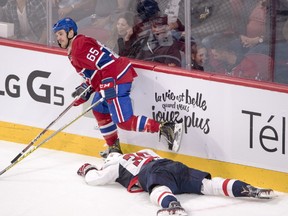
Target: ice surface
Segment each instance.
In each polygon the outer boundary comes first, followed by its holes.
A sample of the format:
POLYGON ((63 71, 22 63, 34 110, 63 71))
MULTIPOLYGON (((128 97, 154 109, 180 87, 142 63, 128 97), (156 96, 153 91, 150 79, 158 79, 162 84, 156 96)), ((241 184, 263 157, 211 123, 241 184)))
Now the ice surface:
MULTIPOLYGON (((147 193, 128 193, 125 188, 117 184, 102 186, 90 186, 86 185, 83 179, 76 174, 79 167, 86 162, 97 164, 102 163, 101 159, 82 155, 45 149, 41 147, 1 176, 0 177, 0 215, 5 216, 113 216, 155 216, 158 209, 158 207, 152 204, 147 193)), ((203 196, 187 194, 177 196, 182 205, 191 216, 260 216, 286 216, 288 208, 288 194, 277 192, 275 193, 279 196, 271 200, 244 199, 224 197, 203 196)), ((27 146, 4 141, 0 141, 0 171, 9 165, 11 160, 27 146)))

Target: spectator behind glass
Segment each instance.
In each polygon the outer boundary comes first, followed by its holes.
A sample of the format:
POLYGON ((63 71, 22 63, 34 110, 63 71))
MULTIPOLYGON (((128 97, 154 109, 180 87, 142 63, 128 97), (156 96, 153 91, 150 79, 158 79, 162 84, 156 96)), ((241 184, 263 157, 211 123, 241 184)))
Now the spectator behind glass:
MULTIPOLYGON (((286 40, 278 40, 276 44, 275 45, 275 55, 274 62, 275 60, 274 75, 274 82, 286 84, 288 84, 288 72, 287 74, 288 68, 288 52, 287 54, 288 46, 288 20, 286 20, 286 21, 283 25, 281 35, 277 34, 278 39, 279 38, 283 38, 286 40)), ((286 3, 286 7, 283 6, 282 11, 287 10, 288 8, 288 0, 286 3)))
POLYGON ((273 63, 271 58, 267 55, 259 53, 248 52, 244 55, 240 52, 237 51, 237 49, 232 42, 234 40, 227 36, 222 35, 214 39, 212 47, 211 52, 215 60, 219 61, 223 64, 224 74, 249 79, 259 80, 266 81, 272 81, 272 76, 271 71, 273 63))
POLYGON ((95 38, 101 42, 106 44, 111 36, 111 30, 117 19, 120 13, 127 11, 132 0, 97 0, 95 3, 95 9, 93 13, 78 21, 77 24, 79 27, 79 33, 87 35, 95 38))
POLYGON ((251 49, 254 48, 258 50, 258 52, 263 52, 266 48, 264 47, 268 45, 264 42, 269 42, 270 33, 269 28, 270 23, 269 18, 269 7, 270 1, 268 0, 247 1, 241 0, 230 0, 232 5, 234 6, 233 10, 235 15, 238 19, 240 23, 246 23, 245 27, 241 29, 239 27, 235 29, 235 33, 240 37, 233 42, 237 45, 239 50, 243 52, 247 52, 251 49), (247 13, 248 12, 247 16, 243 16, 243 13, 247 13))
MULTIPOLYGON (((184 31, 184 26, 178 18, 175 22, 168 23, 168 18, 166 14, 161 13, 158 4, 155 0, 139 0, 136 9, 137 9, 136 24, 133 28, 133 32, 131 36, 128 41, 126 41, 123 49, 121 53, 131 58, 143 59, 148 58, 155 60, 155 56, 159 54, 164 55, 166 54, 171 56, 171 52, 174 50, 170 47, 175 45, 175 39, 173 36, 172 31, 184 31)), ((177 60, 177 65, 179 64, 179 60, 176 53, 175 57, 177 60)), ((174 51, 179 53, 179 49, 177 47, 173 47, 177 50, 174 51)), ((163 59, 160 61, 163 62, 163 59)), ((166 58, 165 62, 167 63, 166 58)), ((161 59, 159 58, 157 61, 161 59)))
POLYGON ((166 28, 168 28, 168 26, 166 22, 167 21, 166 17, 157 17, 153 22, 151 30, 151 34, 148 41, 147 42, 147 47, 148 49, 143 48, 138 54, 138 58, 141 59, 148 61, 152 61, 161 63, 165 64, 169 66, 176 66, 181 67, 181 54, 179 49, 179 45, 178 41, 177 41, 172 38, 172 34, 170 30, 166 28))
POLYGON ((130 12, 125 12, 121 14, 120 14, 115 24, 114 23, 113 31, 110 38, 107 42, 106 45, 112 49, 112 50, 121 55, 121 53, 119 53, 119 46, 123 47, 123 44, 127 41, 129 40, 130 36, 132 33, 132 29, 134 25, 134 17, 135 17, 134 13, 130 12))
POLYGON ((93 13, 76 23, 81 28, 89 26, 92 27, 98 27, 105 28, 110 30, 116 20, 118 15, 123 12, 127 11, 132 0, 97 0, 95 4, 95 9, 93 13))
POLYGON ((53 8, 53 19, 56 20, 60 19, 64 17, 73 17, 73 19, 77 21, 82 19, 86 17, 88 13, 89 14, 93 13, 93 9, 95 6, 95 1, 93 0, 49 0, 52 2, 53 8))
POLYGON ((196 43, 195 45, 191 47, 191 63, 192 69, 203 71, 204 71, 204 67, 206 63, 207 59, 207 49, 204 45, 200 43, 196 43))
POLYGON ((5 9, 5 21, 10 23, 14 23, 14 33, 15 39, 18 39, 31 42, 40 43, 44 44, 47 40, 46 11, 46 0, 8 0, 5 9))
MULTIPOLYGON (((207 63, 208 56, 208 52, 207 48, 201 43, 202 42, 196 41, 192 36, 190 41, 191 47, 191 69, 203 71, 205 70, 209 70, 207 63)), ((181 55, 183 56, 182 61, 182 67, 185 68, 186 68, 186 60, 184 56, 185 54, 185 35, 183 32, 183 34, 180 38, 179 48, 183 54, 181 55)))
POLYGON ((229 0, 192 0, 191 3, 191 33, 194 38, 202 43, 209 49, 212 38, 209 37, 213 37, 216 34, 227 32, 231 31, 234 21, 231 6, 229 0))

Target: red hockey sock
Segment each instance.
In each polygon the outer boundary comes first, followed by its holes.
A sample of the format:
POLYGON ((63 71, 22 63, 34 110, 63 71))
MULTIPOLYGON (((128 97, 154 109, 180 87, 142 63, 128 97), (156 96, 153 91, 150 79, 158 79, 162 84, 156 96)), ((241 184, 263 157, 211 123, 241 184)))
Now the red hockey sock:
POLYGON ((114 144, 118 138, 117 126, 116 125, 112 120, 110 114, 105 114, 94 111, 93 112, 93 113, 98 123, 101 133, 107 144, 108 145, 110 146, 114 144))
POLYGON ((124 122, 118 123, 118 125, 121 129, 130 131, 147 132, 153 133, 159 131, 160 123, 152 119, 150 119, 144 116, 135 116, 133 115, 129 120, 124 122))

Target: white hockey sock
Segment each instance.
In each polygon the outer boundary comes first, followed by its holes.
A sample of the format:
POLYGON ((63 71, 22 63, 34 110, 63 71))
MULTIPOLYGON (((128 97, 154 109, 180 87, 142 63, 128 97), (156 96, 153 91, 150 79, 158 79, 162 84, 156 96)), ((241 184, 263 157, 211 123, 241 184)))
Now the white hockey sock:
POLYGON ((205 195, 220 195, 225 196, 234 197, 232 190, 233 185, 236 180, 232 179, 225 179, 218 177, 214 177, 216 178, 208 179, 203 179, 202 184, 203 184, 202 187, 201 192, 205 195))
POLYGON ((168 208, 169 205, 171 201, 177 201, 177 199, 175 196, 167 186, 155 186, 150 194, 150 198, 151 202, 157 205, 162 207, 163 208, 168 208))

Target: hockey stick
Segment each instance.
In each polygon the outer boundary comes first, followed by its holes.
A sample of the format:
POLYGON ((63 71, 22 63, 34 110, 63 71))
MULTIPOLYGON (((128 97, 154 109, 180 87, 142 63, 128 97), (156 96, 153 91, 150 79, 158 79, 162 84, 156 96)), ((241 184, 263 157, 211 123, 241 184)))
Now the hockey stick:
POLYGON ((47 132, 49 128, 57 122, 72 106, 73 108, 73 104, 82 96, 88 91, 90 90, 91 86, 88 86, 83 92, 74 99, 71 103, 63 112, 59 114, 57 118, 54 120, 40 133, 21 151, 11 162, 12 163, 13 163, 27 151, 39 138, 47 132))
POLYGON ((56 131, 40 143, 38 145, 31 147, 29 151, 28 151, 8 166, 0 172, 0 176, 8 170, 10 169, 25 158, 36 150, 41 146, 52 138, 60 132, 62 131, 75 122, 80 118, 90 111, 94 107, 98 105, 100 103, 104 101, 104 98, 100 98, 99 100, 94 103, 78 116, 69 123, 63 126, 56 131))

